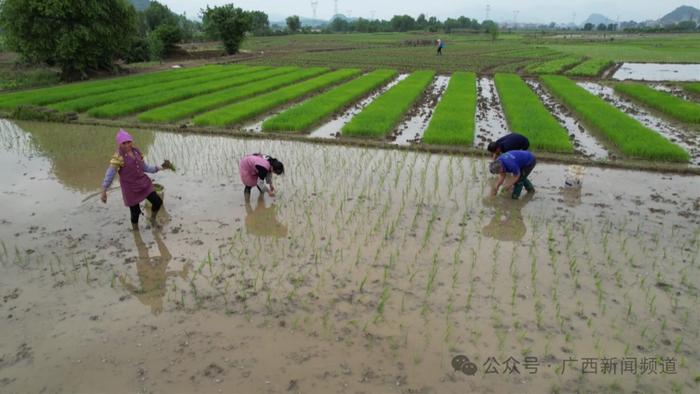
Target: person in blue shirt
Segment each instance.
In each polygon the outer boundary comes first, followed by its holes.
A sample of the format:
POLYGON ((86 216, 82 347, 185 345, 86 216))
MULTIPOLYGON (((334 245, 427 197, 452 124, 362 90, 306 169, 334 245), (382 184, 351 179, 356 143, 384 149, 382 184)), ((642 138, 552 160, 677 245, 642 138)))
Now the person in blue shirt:
POLYGON ((496 159, 498 157, 503 153, 515 150, 529 150, 529 140, 524 136, 520 134, 515 133, 511 133, 498 139, 488 144, 487 150, 492 153, 492 159, 496 159))
POLYGON ((536 164, 536 158, 531 152, 523 150, 515 150, 501 154, 497 159, 490 163, 489 169, 492 174, 498 174, 499 176, 492 189, 492 195, 496 196, 501 186, 507 190, 513 187, 512 196, 513 199, 519 199, 523 186, 530 193, 534 193, 534 186, 527 178, 536 164), (510 175, 506 181, 506 174, 510 175))

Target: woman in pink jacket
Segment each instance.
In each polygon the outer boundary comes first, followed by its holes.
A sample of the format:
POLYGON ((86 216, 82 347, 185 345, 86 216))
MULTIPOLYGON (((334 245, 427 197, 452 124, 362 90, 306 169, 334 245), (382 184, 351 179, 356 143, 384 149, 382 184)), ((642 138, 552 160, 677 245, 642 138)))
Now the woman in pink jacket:
POLYGON ((268 192, 271 196, 275 196, 275 189, 272 182, 272 173, 279 175, 284 174, 284 167, 282 162, 272 157, 258 153, 255 153, 244 157, 239 164, 239 169, 241 180, 245 186, 244 191, 245 196, 249 197, 253 186, 257 186, 258 190, 262 193, 268 192))

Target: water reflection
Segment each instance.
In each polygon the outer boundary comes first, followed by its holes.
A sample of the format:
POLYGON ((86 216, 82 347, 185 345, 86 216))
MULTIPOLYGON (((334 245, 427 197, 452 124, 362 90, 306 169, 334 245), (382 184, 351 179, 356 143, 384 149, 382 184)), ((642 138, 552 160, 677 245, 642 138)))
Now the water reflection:
POLYGON ((121 275, 119 279, 122 286, 137 298, 143 305, 150 306, 152 314, 156 315, 160 314, 163 310, 164 297, 166 293, 167 278, 173 276, 180 276, 183 280, 187 278, 191 264, 186 264, 181 271, 167 271, 168 264, 172 260, 172 256, 163 241, 159 230, 154 230, 153 234, 160 256, 150 257, 148 247, 143 240, 140 231, 133 231, 134 241, 138 252, 137 271, 140 283, 140 287, 130 283, 125 275, 121 275))
POLYGON ((528 193, 520 199, 516 200, 506 197, 501 196, 484 198, 483 202, 485 206, 494 208, 495 212, 489 224, 483 227, 483 234, 491 238, 503 241, 520 241, 525 236, 527 229, 521 212, 525 205, 531 200, 533 195, 528 193))
POLYGON ((259 195, 254 209, 251 203, 249 194, 245 198, 246 213, 245 224, 247 232, 252 235, 278 238, 287 236, 288 230, 286 226, 277 220, 276 210, 278 208, 272 203, 268 208, 265 204, 264 195, 259 195))
POLYGON ((570 207, 578 207, 581 203, 581 199, 582 195, 580 187, 563 187, 560 189, 560 193, 565 204, 570 207))
MULTIPOLYGON (((118 129, 117 127, 87 126, 53 123, 44 123, 17 121, 19 127, 30 134, 32 138, 32 145, 38 153, 48 158, 52 166, 52 172, 60 182, 68 188, 82 192, 90 192, 99 189, 102 180, 110 158, 114 152, 116 146, 114 137, 118 129)), ((129 130, 135 140, 135 144, 146 156, 155 139, 154 131, 129 130)))

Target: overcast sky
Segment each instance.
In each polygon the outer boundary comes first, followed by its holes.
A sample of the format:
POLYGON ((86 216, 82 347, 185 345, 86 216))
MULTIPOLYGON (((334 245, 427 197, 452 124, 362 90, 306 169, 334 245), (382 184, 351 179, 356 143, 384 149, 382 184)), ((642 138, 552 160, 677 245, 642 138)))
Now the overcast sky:
MULTIPOLYGON (((570 22, 575 19, 576 23, 581 23, 592 13, 600 13, 614 20, 638 20, 657 19, 681 5, 689 5, 700 9, 700 0, 506 0, 468 1, 440 0, 412 0, 390 1, 364 0, 338 0, 338 11, 343 14, 354 17, 390 19, 395 14, 406 14, 416 17, 421 13, 441 19, 463 15, 480 20, 486 19, 486 5, 490 4, 490 18, 500 22, 512 21, 517 10, 517 22, 547 23, 552 21, 559 22, 570 22)), ((206 7, 231 3, 246 10, 260 10, 266 12, 272 21, 280 20, 289 15, 312 17, 311 0, 158 0, 178 14, 186 12, 188 17, 199 19, 199 10, 206 7)), ((318 0, 317 15, 319 19, 328 19, 334 14, 334 0, 318 0)))

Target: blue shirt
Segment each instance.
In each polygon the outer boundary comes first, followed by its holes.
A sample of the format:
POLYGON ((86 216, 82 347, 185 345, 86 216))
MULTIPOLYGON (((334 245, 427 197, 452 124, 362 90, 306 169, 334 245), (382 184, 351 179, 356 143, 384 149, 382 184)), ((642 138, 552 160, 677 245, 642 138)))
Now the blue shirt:
POLYGON ((535 157, 531 152, 522 150, 515 150, 504 153, 499 156, 497 160, 501 162, 506 173, 509 173, 514 175, 519 176, 521 172, 521 169, 525 168, 533 164, 535 157))
POLYGON ((502 153, 517 150, 527 150, 529 147, 529 140, 525 136, 515 133, 511 133, 497 140, 496 144, 500 149, 502 153))

